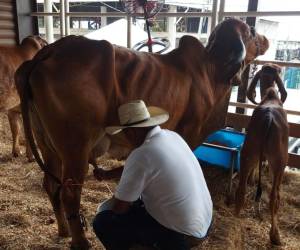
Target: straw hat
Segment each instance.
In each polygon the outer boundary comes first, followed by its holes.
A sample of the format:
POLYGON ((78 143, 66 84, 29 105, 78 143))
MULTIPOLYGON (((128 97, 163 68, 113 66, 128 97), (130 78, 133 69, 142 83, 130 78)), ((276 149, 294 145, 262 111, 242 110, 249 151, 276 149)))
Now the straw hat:
POLYGON ((106 133, 112 135, 116 134, 120 132, 124 129, 130 127, 149 127, 158 125, 163 123, 167 121, 169 117, 168 112, 158 107, 151 106, 147 108, 145 104, 142 100, 136 100, 128 103, 124 104, 119 107, 118 112, 120 122, 121 126, 110 126, 105 128, 106 133))

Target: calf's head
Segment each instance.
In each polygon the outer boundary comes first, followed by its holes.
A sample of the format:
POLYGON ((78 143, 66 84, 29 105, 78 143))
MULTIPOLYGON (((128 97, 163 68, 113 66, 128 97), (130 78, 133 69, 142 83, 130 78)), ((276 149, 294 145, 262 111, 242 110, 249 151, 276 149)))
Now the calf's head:
POLYGON ((261 70, 261 75, 260 77, 262 82, 273 83, 271 82, 276 81, 276 78, 280 76, 279 75, 281 72, 281 67, 275 64, 269 63, 268 63, 264 65, 261 70))
POLYGON ((231 18, 224 21, 217 26, 211 34, 206 48, 211 62, 216 65, 217 74, 219 78, 218 80, 237 84, 241 82, 240 76, 246 65, 253 61, 256 57, 265 53, 269 46, 269 42, 265 36, 257 34, 254 28, 250 27, 245 23, 240 20, 231 18))

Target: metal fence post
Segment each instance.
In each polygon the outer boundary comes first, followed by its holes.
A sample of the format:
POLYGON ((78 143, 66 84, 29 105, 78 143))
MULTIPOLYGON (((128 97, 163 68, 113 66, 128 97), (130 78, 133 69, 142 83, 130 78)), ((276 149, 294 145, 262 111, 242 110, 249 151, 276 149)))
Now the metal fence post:
POLYGON ((217 24, 217 15, 218 1, 220 0, 213 0, 212 13, 211 19, 212 19, 211 21, 210 32, 214 29, 217 24))
POLYGON ((68 15, 69 11, 69 0, 64 0, 65 2, 64 6, 65 8, 65 33, 66 37, 68 35, 70 35, 70 16, 68 15))
MULTIPOLYGON (((53 23, 53 16, 48 15, 50 16, 44 16, 45 24, 45 31, 46 39, 48 43, 52 43, 54 40, 53 23)), ((52 13, 52 5, 53 1, 51 0, 44 0, 44 10, 45 12, 52 13)))
POLYGON ((131 16, 129 15, 127 15, 127 48, 131 48, 132 44, 131 43, 131 21, 132 23, 131 16))
POLYGON ((60 34, 61 38, 65 36, 65 5, 64 0, 60 0, 60 34))
POLYGON ((220 0, 220 5, 218 17, 218 23, 219 23, 223 20, 224 16, 225 8, 225 0, 220 0))

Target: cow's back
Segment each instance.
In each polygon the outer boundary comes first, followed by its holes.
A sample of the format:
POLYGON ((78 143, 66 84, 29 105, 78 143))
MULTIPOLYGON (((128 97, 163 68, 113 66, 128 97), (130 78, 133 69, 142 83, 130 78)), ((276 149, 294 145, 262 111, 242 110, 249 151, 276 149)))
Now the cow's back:
MULTIPOLYGON (((212 91, 209 87, 210 80, 203 66, 203 46, 196 40, 194 50, 190 49, 184 44, 178 49, 166 55, 160 55, 136 52, 112 45, 106 41, 99 41, 91 40, 81 37, 69 36, 41 50, 36 56, 34 60, 39 61, 31 74, 30 83, 36 98, 41 98, 40 104, 45 98, 56 101, 51 104, 57 107, 58 113, 65 114, 71 119, 77 113, 87 113, 91 110, 96 111, 95 122, 101 126, 118 123, 117 108, 120 104, 136 99, 143 99, 147 105, 159 106, 169 111, 171 117, 165 127, 176 130, 179 123, 187 112, 192 112, 195 117, 206 112, 196 111, 212 105, 212 91), (201 92, 201 103, 192 100, 191 92, 201 92), (74 105, 78 105, 78 112, 74 110, 74 105), (198 108, 192 108, 194 101, 198 108), (186 109, 189 104, 189 110, 186 109)), ((198 120, 204 120, 202 115, 198 120)))
MULTIPOLYGON (((288 126, 286 114, 281 105, 276 104, 267 102, 263 105, 257 107, 254 111, 249 124, 244 147, 246 148, 248 147, 253 148, 257 150, 256 154, 259 156, 261 150, 263 150, 267 158, 270 156, 274 155, 275 152, 284 152, 288 145, 288 126)), ((245 153, 248 154, 249 152, 245 153)))

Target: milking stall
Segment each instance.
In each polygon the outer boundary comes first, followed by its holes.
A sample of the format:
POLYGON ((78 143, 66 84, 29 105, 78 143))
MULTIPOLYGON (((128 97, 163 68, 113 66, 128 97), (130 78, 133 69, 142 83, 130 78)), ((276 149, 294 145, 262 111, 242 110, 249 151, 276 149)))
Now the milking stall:
POLYGON ((24 0, 0 0, 0 169, 0 250, 55 250, 66 249, 133 250, 270 249, 300 250, 300 28, 300 2, 296 0, 24 0))

